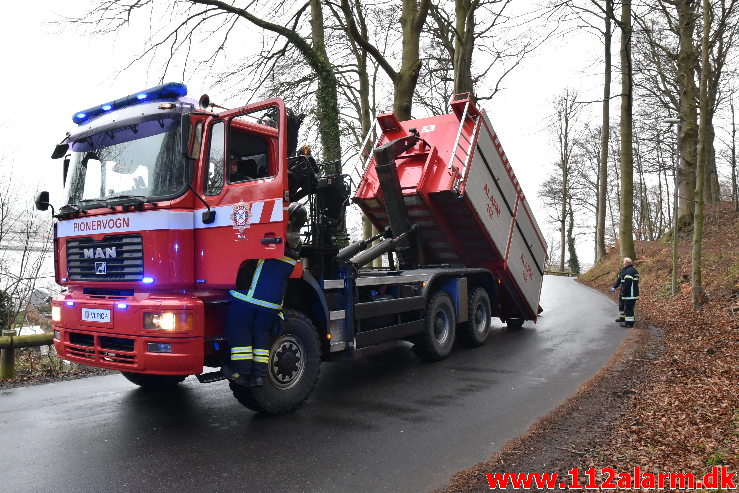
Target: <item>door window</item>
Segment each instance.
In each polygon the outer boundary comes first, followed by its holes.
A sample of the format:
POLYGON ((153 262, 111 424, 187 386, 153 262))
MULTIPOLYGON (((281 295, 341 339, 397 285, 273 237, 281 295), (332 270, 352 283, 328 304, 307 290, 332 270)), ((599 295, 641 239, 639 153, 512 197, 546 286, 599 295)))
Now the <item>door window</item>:
POLYGON ((218 195, 222 190, 224 183, 225 145, 225 127, 224 122, 220 121, 214 124, 211 128, 211 135, 207 168, 206 172, 205 195, 218 195))
POLYGON ((230 120, 228 151, 228 183, 237 183, 262 179, 274 176, 276 173, 273 164, 270 159, 269 144, 265 137, 247 129, 246 122, 240 116, 230 120))

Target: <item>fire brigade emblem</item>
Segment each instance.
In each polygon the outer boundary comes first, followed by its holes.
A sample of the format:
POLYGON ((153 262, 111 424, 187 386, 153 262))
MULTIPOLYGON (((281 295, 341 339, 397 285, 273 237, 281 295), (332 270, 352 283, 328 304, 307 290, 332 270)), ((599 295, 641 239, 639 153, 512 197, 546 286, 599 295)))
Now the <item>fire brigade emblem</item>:
POLYGON ((233 205, 233 211, 230 216, 232 220, 233 228, 237 230, 242 235, 244 230, 250 227, 249 220, 251 213, 251 205, 242 200, 233 205))

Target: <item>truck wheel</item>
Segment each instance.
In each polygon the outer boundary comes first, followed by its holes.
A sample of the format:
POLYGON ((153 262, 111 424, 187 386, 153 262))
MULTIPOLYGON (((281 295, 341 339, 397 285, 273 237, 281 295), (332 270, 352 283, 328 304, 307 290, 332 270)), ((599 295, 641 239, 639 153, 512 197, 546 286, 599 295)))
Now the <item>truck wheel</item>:
POLYGON ((524 319, 518 318, 508 318, 506 321, 507 328, 510 330, 517 330, 521 329, 525 321, 524 319))
POLYGON ((489 334, 491 318, 491 306, 488 294, 484 288, 478 287, 473 291, 468 304, 469 321, 460 326, 460 339, 467 345, 473 347, 478 347, 484 345, 489 334))
POLYGON ((122 375, 131 382, 143 388, 160 388, 173 387, 183 381, 188 375, 162 375, 150 374, 136 373, 121 371, 122 375))
POLYGON ((414 346, 414 350, 419 357, 427 361, 437 361, 445 358, 450 352, 454 344, 456 320, 453 303, 449 295, 443 291, 434 295, 428 303, 425 316, 425 329, 414 346))
POLYGON ((303 404, 315 387, 320 370, 320 345, 317 330, 309 318, 301 312, 285 308, 284 332, 271 343, 268 373, 261 387, 245 387, 230 381, 230 387, 236 399, 244 406, 256 412, 275 415, 291 412, 303 404))

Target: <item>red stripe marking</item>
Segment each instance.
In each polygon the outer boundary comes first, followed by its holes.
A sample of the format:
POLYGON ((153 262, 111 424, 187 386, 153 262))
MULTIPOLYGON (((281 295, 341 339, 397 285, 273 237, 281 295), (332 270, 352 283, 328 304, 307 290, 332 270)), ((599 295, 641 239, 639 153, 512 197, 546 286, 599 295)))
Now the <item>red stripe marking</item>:
POLYGON ((258 222, 260 223, 269 222, 272 212, 274 205, 274 200, 264 201, 264 204, 262 208, 261 216, 258 222))

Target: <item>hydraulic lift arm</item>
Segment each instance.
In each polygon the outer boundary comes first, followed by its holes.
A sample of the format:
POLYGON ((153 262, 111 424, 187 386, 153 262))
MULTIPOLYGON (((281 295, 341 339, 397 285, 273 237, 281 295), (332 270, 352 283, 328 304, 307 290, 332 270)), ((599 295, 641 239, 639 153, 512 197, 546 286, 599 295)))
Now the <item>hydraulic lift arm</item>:
POLYGON ((387 143, 374 150, 375 166, 384 203, 393 235, 400 241, 394 242, 399 258, 399 268, 404 269, 414 269, 425 265, 422 247, 418 231, 412 225, 403 197, 402 191, 395 161, 396 158, 422 140, 416 133, 387 143))

